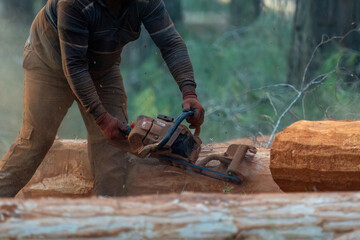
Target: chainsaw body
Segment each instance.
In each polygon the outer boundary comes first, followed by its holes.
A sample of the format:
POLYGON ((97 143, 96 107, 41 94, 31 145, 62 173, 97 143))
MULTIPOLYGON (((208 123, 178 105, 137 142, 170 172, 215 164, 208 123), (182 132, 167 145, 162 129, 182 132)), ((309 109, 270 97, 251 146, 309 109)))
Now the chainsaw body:
POLYGON ((176 119, 163 115, 159 115, 157 119, 146 116, 139 116, 136 121, 130 125, 125 133, 128 137, 127 141, 114 142, 112 143, 125 151, 130 152, 142 158, 149 157, 156 158, 164 163, 213 178, 237 184, 241 184, 244 179, 244 175, 241 171, 242 166, 246 158, 252 158, 256 153, 256 148, 245 145, 231 145, 224 155, 214 154, 209 156, 201 160, 198 160, 201 149, 202 142, 200 138, 192 133, 186 126, 181 123, 185 118, 194 114, 192 111, 185 111, 176 119), (216 161, 221 164, 215 169, 208 166, 211 161, 216 161))
POLYGON ((174 126, 174 119, 160 114, 157 119, 145 116, 139 116, 135 122, 128 136, 128 140, 133 152, 136 152, 139 156, 144 157, 149 156, 155 158, 159 158, 160 155, 166 155, 181 159, 187 162, 194 163, 198 158, 201 148, 202 142, 198 136, 194 136, 186 126, 181 124, 174 126), (171 129, 176 127, 165 143, 164 139, 171 129))

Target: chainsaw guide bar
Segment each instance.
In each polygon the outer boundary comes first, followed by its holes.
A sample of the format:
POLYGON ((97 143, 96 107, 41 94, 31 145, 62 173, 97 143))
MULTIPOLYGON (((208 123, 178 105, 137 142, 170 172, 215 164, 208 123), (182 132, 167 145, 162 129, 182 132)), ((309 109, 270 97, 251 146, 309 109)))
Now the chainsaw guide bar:
POLYGON ((238 184, 242 184, 243 181, 239 178, 235 176, 233 176, 216 171, 213 170, 205 167, 196 165, 177 158, 171 157, 164 155, 160 155, 159 158, 160 160, 165 161, 163 160, 170 162, 172 166, 182 168, 183 168, 188 171, 203 175, 212 178, 226 182, 228 182, 238 184), (182 165, 181 167, 178 165, 182 165))

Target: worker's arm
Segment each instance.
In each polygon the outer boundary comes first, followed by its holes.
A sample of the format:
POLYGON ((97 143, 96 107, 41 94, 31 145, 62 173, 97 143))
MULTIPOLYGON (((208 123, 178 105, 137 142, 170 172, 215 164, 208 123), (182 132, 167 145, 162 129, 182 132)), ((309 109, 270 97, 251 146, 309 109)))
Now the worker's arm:
POLYGON ((162 56, 166 63, 171 73, 179 86, 180 90, 184 93, 189 92, 195 93, 196 84, 194 80, 194 74, 193 69, 185 43, 175 28, 162 0, 150 0, 141 14, 142 22, 153 40, 161 52, 162 56))
POLYGON ((193 125, 200 126, 204 119, 204 110, 197 99, 196 90, 196 84, 194 78, 194 73, 191 61, 185 44, 179 33, 177 31, 168 13, 162 0, 149 0, 146 6, 142 10, 141 15, 141 19, 145 27, 153 40, 161 52, 162 56, 166 63, 170 71, 177 83, 183 95, 184 103, 182 104, 188 107, 197 108, 198 112, 189 122, 193 125))
POLYGON ((80 6, 72 1, 60 0, 58 4, 58 30, 61 50, 62 64, 65 76, 72 90, 84 108, 93 115, 95 119, 103 115, 106 111, 100 100, 93 82, 88 70, 88 60, 86 56, 88 47, 89 32, 88 27, 88 22, 80 6))
POLYGON ((88 25, 89 21, 87 19, 85 14, 82 10, 80 5, 77 5, 75 1, 60 0, 58 4, 58 29, 61 52, 63 70, 66 78, 72 90, 82 105, 94 118, 104 134, 107 138, 112 140, 124 138, 119 129, 121 129, 125 126, 107 112, 100 99, 95 86, 89 72, 87 55, 89 34, 88 25))

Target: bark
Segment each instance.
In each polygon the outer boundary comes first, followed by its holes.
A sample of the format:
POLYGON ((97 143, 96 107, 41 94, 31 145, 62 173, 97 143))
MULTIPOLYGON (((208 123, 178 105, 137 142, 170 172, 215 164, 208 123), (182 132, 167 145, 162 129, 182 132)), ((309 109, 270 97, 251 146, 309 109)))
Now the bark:
POLYGON ((0 199, 0 239, 9 239, 27 238, 36 239, 99 238, 114 239, 240 239, 333 239, 347 233, 354 232, 359 229, 360 221, 360 193, 267 194, 243 195, 184 193, 180 195, 174 194, 124 198, 52 199, 26 200, 0 199))
POLYGON ((359 146, 360 138, 360 121, 334 121, 330 120, 317 122, 301 121, 293 124, 285 129, 276 136, 271 152, 271 160, 270 167, 273 178, 283 191, 289 192, 310 191, 356 191, 360 190, 360 150, 359 146))
MULTIPOLYGON (((319 44, 324 36, 330 38, 334 36, 342 36, 344 35, 353 29, 357 28, 360 20, 360 2, 356 0, 332 0, 324 1, 296 0, 296 9, 293 26, 292 46, 289 55, 289 64, 288 83, 298 87, 301 85, 301 80, 303 76, 305 67, 309 61, 311 55, 316 45, 319 44)), ((354 32, 339 43, 344 47, 358 51, 359 47, 358 43, 360 39, 359 34, 354 32)), ((321 56, 321 50, 319 55, 309 69, 309 74, 306 76, 309 81, 319 68, 322 57, 321 56)), ((331 51, 328 47, 326 51, 327 52, 331 51)))
MULTIPOLYGON (((127 195, 136 195, 166 193, 180 193, 184 191, 209 192, 215 192, 220 193, 224 192, 239 193, 268 192, 280 192, 280 190, 273 180, 269 169, 270 157, 270 149, 259 149, 254 160, 250 165, 246 166, 246 181, 241 185, 229 184, 224 182, 160 163, 155 159, 143 159, 132 157, 129 165, 126 186, 127 195)), ((56 142, 33 177, 17 196, 18 198, 55 197, 82 197, 92 195, 93 179, 87 157, 86 141, 82 140, 63 140, 56 142)), ((230 142, 205 145, 204 144, 200 159, 210 154, 225 152, 230 142)), ((251 141, 240 140, 231 142, 232 143, 240 143, 251 144, 251 141)))

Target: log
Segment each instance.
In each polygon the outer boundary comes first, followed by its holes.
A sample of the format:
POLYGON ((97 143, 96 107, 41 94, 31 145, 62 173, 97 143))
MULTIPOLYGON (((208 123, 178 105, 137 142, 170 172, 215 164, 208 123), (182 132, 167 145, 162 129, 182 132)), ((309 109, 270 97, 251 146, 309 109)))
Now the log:
POLYGON ((360 121, 342 121, 328 120, 326 121, 300 121, 293 124, 277 134, 271 151, 271 158, 270 167, 273 178, 283 191, 289 192, 302 191, 360 191, 360 121))
MULTIPOLYGON (((130 196, 148 194, 171 193, 180 193, 184 191, 207 192, 215 192, 220 193, 224 192, 239 193, 274 192, 281 192, 279 188, 272 179, 269 168, 270 158, 270 149, 259 149, 255 159, 251 166, 248 166, 247 180, 241 185, 230 184, 224 182, 160 163, 155 159, 141 159, 134 156, 130 160, 126 185, 126 194, 130 196)), ((92 195, 93 178, 87 157, 86 141, 82 140, 58 140, 54 144, 50 151, 32 179, 30 181, 16 197, 21 198, 60 197, 84 197, 92 195)), ((238 143, 251 144, 250 140, 244 139, 223 143, 219 143, 204 145, 200 156, 200 160, 210 154, 226 152, 228 145, 238 143)))
POLYGON ((255 194, 251 195, 214 194, 190 193, 119 198, 61 199, 34 199, 30 200, 12 199, 0 199, 0 239, 16 239, 20 238, 43 239, 91 238, 122 239, 288 239, 331 239, 356 233, 360 228, 360 192, 342 192, 338 193, 255 194))
POLYGON ((93 179, 90 164, 87 158, 87 140, 56 140, 48 153, 30 181, 16 196, 20 198, 36 198, 45 196, 58 197, 84 197, 92 195, 93 185, 93 179))
MULTIPOLYGON (((260 148, 251 166, 246 166, 248 171, 245 181, 240 185, 227 183, 211 178, 170 166, 162 164, 156 160, 142 159, 138 159, 129 172, 126 189, 129 196, 148 194, 180 193, 184 191, 216 193, 228 192, 235 193, 250 193, 273 192, 282 192, 273 180, 269 169, 270 157, 270 149, 260 148)), ((230 143, 236 143, 238 144, 244 140, 239 140, 226 143, 220 143, 204 145, 199 159, 202 159, 210 154, 219 154, 225 152, 230 143)))

